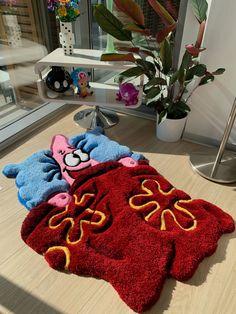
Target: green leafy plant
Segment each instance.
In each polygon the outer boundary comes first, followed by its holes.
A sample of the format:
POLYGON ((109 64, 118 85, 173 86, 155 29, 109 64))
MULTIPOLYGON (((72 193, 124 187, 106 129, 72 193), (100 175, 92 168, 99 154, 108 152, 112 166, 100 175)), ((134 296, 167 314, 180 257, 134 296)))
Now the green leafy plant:
POLYGON ((122 42, 130 42, 130 47, 119 47, 120 52, 115 54, 102 54, 102 61, 126 61, 133 62, 135 66, 119 74, 118 81, 122 82, 130 80, 144 74, 147 79, 144 86, 145 100, 147 106, 153 106, 159 114, 159 124, 164 118, 177 119, 185 117, 191 109, 188 105, 188 100, 192 94, 198 87, 213 81, 216 75, 224 74, 225 69, 220 68, 213 72, 210 72, 205 64, 200 63, 199 56, 206 49, 201 46, 204 33, 207 16, 208 5, 206 0, 191 0, 192 10, 199 24, 199 28, 197 38, 195 43, 186 45, 184 53, 179 67, 175 69, 173 61, 174 37, 178 22, 172 2, 167 0, 168 10, 157 0, 148 0, 149 4, 156 13, 161 18, 164 28, 157 32, 154 47, 151 38, 149 29, 145 25, 145 21, 144 14, 140 6, 133 0, 113 0, 117 8, 129 17, 130 23, 124 24, 103 5, 100 4, 95 7, 95 17, 97 22, 104 32, 108 33, 117 39, 122 42), (134 32, 143 35, 145 45, 140 46, 134 45, 133 36, 134 32))

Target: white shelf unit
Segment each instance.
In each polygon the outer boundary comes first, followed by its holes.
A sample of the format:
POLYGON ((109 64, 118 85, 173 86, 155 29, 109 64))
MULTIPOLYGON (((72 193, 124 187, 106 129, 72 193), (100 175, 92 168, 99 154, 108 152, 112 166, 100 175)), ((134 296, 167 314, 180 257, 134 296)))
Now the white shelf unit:
POLYGON ((121 72, 134 66, 134 64, 127 62, 109 62, 101 61, 100 58, 103 52, 99 50, 83 49, 75 49, 72 56, 65 56, 62 48, 58 48, 36 63, 35 68, 35 72, 39 75, 39 79, 37 81, 39 96, 46 101, 50 101, 62 103, 77 104, 81 104, 93 106, 101 106, 109 108, 136 108, 140 106, 142 102, 143 88, 143 76, 139 77, 139 81, 135 80, 135 85, 139 87, 138 104, 131 106, 127 106, 122 102, 116 100, 116 94, 120 87, 114 83, 108 83, 90 82, 91 89, 94 91, 93 95, 82 98, 78 95, 74 94, 74 95, 59 94, 57 98, 50 98, 46 95, 48 89, 46 85, 43 73, 47 67, 58 66, 66 68, 100 69, 104 69, 112 71, 117 71, 121 72))

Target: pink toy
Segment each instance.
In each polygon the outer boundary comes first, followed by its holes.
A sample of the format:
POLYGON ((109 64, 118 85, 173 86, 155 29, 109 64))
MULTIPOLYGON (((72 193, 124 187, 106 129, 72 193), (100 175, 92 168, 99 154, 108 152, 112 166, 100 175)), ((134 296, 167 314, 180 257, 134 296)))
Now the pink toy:
POLYGON ((133 167, 138 166, 138 161, 137 161, 130 157, 125 157, 120 159, 119 158, 119 162, 123 164, 124 166, 129 167, 133 167))
MULTIPOLYGON (((57 162, 60 167, 62 176, 71 186, 78 175, 80 170, 93 166, 99 163, 99 162, 91 158, 88 153, 82 151, 82 149, 78 149, 69 144, 68 140, 65 136, 61 135, 57 135, 53 137, 51 146, 52 156, 57 162)), ((48 201, 51 204, 62 207, 67 205, 71 201, 71 196, 67 192, 63 192, 52 196, 48 201)), ((138 165, 138 162, 130 157, 124 157, 119 160, 124 166, 129 167, 133 167, 138 165)))
MULTIPOLYGON (((96 160, 91 159, 88 154, 84 152, 80 149, 77 149, 69 144, 68 140, 65 136, 61 135, 57 135, 53 137, 51 147, 52 153, 52 157, 56 160, 60 167, 63 179, 64 179, 71 185, 72 185, 78 173, 78 171, 98 164, 96 160)), ((67 205, 71 201, 71 197, 68 193, 64 192, 63 193, 59 193, 52 197, 47 201, 51 204, 62 207, 67 205)))
POLYGON ((89 74, 82 70, 78 68, 71 73, 71 77, 73 81, 73 84, 76 88, 77 86, 77 94, 81 97, 85 98, 85 97, 93 95, 93 91, 90 90, 89 81, 89 74))
POLYGON ((128 106, 136 105, 138 101, 138 94, 139 92, 132 83, 122 83, 119 88, 119 92, 116 94, 117 96, 116 100, 125 102, 125 105, 128 106))
POLYGON ((74 181, 75 177, 74 176, 77 172, 79 170, 98 164, 96 160, 91 159, 89 155, 81 150, 82 149, 77 149, 69 144, 68 140, 65 136, 61 135, 57 135, 53 137, 51 148, 52 152, 52 157, 56 160, 60 167, 63 178, 71 185, 74 181))

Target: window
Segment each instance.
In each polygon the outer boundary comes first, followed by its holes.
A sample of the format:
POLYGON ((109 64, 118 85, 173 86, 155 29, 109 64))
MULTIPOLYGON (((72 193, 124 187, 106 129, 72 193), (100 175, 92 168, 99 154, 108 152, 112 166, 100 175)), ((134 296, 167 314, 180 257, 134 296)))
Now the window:
POLYGON ((45 105, 43 101, 39 98, 36 83, 36 77, 34 73, 34 64, 58 45, 58 39, 56 21, 54 16, 49 16, 47 10, 46 1, 20 0, 0 0, 0 136, 1 145, 15 133, 19 132, 28 123, 35 120, 34 115, 42 116, 42 109, 45 105), (28 119, 30 114, 33 114, 32 119, 28 119), (16 126, 20 122, 20 129, 16 126))
MULTIPOLYGON (((66 108, 63 104, 50 103, 46 103, 39 97, 36 82, 37 77, 34 73, 34 66, 37 61, 58 47, 59 47, 59 24, 55 17, 55 14, 48 12, 46 0, 0 0, 0 150, 11 143, 16 137, 24 133, 27 127, 27 132, 32 129, 36 122, 47 117, 56 110, 66 108)), ((74 48, 90 48, 103 50, 106 45, 106 36, 99 28, 93 16, 93 9, 96 4, 101 3, 106 4, 106 0, 93 0, 87 1, 81 0, 80 5, 81 16, 73 23, 76 43, 74 48)), ((145 0, 136 0, 143 8, 146 20, 153 35, 160 28, 161 20, 154 14, 145 0)), ((111 78, 112 73, 103 73, 105 72, 97 69, 94 75, 94 80, 104 81, 111 78)), ((177 12, 179 11, 180 0, 168 1, 170 0, 161 0, 167 6, 174 2, 177 12)), ((150 109, 145 106, 141 106, 138 110, 152 115, 154 113, 150 109)), ((114 6, 114 12, 118 14, 114 6)))
MULTIPOLYGON (((150 30, 154 45, 156 48, 156 43, 155 36, 156 32, 163 27, 162 21, 149 5, 147 0, 137 0, 136 1, 141 7, 144 13, 146 25, 150 30)), ((91 27, 91 45, 93 49, 105 50, 106 44, 106 36, 98 26, 95 19, 91 13, 92 18, 90 23, 91 27)), ((177 18, 178 14, 179 15, 179 19, 184 20, 185 16, 185 12, 181 12, 180 16, 179 14, 180 6, 180 0, 158 0, 177 18)), ((154 109, 148 107, 144 105, 135 110, 133 109, 125 109, 120 111, 138 115, 145 116, 152 119, 157 117, 154 109)), ((96 70, 95 75, 95 79, 103 82, 111 80, 112 75, 114 78, 114 74, 108 73, 100 70, 96 70)), ((113 13, 122 21, 127 22, 127 17, 122 13, 117 11, 115 5, 113 5, 113 13)), ((106 0, 92 0, 90 4, 90 9, 93 14, 94 5, 103 3, 102 4, 106 5, 106 0)), ((146 43, 140 35, 136 35, 135 40, 141 45, 146 43)), ((179 47, 177 44, 176 46, 176 54, 175 58, 177 63, 180 46, 179 48, 181 39, 178 40, 179 47)), ((182 28, 177 31, 182 34, 182 28)), ((117 40, 114 38, 114 44, 116 45, 117 40)), ((184 6, 186 9, 187 4, 185 3, 184 6)), ((122 43, 123 47, 125 45, 123 41, 122 43)), ((186 2, 186 0, 181 1, 186 2)))

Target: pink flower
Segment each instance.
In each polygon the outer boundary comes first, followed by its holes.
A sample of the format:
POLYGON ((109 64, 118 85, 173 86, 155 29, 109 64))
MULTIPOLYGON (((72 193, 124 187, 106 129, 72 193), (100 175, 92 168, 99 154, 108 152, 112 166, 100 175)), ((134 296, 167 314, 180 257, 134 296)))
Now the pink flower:
POLYGON ((194 44, 188 44, 190 45, 186 45, 185 47, 188 52, 194 57, 197 57, 198 56, 200 52, 204 51, 206 48, 198 48, 193 45, 194 44))

